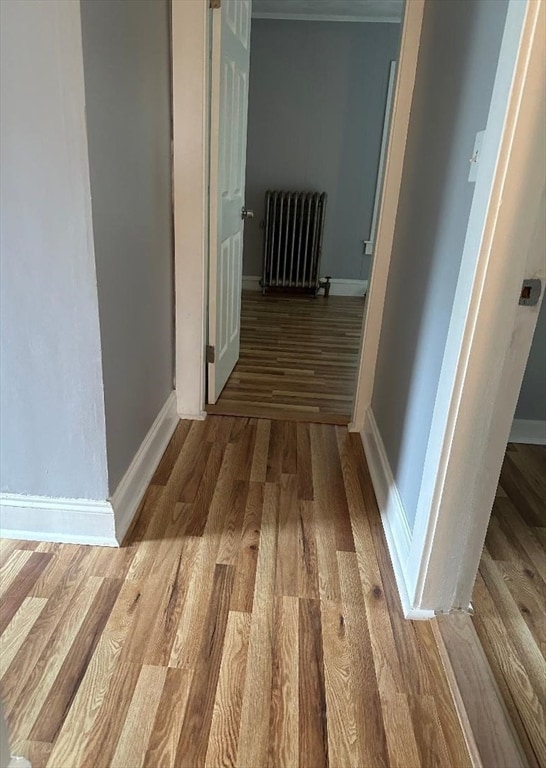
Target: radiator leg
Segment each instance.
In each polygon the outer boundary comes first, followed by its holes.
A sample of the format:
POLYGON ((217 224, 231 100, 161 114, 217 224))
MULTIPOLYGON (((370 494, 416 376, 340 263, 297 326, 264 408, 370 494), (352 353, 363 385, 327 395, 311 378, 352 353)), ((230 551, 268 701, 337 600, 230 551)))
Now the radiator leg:
POLYGON ((324 290, 324 298, 328 298, 330 293, 331 285, 330 280, 331 282, 331 276, 325 276, 325 278, 321 280, 319 285, 319 289, 323 288, 324 290))

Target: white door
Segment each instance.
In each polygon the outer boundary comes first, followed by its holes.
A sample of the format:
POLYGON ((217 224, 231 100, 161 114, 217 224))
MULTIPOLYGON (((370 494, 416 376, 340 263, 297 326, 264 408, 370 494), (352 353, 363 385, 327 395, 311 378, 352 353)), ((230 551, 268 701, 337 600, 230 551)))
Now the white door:
POLYGON ((239 357, 240 333, 240 310, 245 192, 245 180, 251 10, 251 0, 221 0, 221 8, 213 10, 211 101, 210 207, 209 280, 209 298, 208 403, 215 403, 239 357))

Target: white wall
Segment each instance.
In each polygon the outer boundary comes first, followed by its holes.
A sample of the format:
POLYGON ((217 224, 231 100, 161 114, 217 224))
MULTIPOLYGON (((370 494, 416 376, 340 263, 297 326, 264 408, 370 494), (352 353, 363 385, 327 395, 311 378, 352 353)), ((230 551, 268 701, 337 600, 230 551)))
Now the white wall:
POLYGON ((0 466, 2 492, 97 499, 105 499, 108 494, 104 411, 97 294, 92 235, 79 3, 54 0, 43 2, 19 2, 4 0, 0 3, 1 46, 0 178, 1 328, 0 373, 1 377, 0 466))
POLYGON ((110 493, 115 490, 173 387, 174 349, 174 308, 171 179, 171 124, 169 0, 142 0, 130 2, 83 0, 81 6, 88 138, 102 353, 110 493))

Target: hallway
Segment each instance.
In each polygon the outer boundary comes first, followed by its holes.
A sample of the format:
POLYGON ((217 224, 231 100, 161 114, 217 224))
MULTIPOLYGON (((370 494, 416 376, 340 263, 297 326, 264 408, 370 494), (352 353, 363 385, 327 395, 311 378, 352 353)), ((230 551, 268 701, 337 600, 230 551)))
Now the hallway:
POLYGON ((2 587, 5 591, 2 618, 1 686, 15 751, 30 756, 34 768, 211 766, 232 765, 242 768, 348 766, 436 766, 460 768, 471 765, 430 624, 403 620, 389 558, 359 436, 336 426, 212 416, 203 422, 181 421, 148 490, 140 515, 123 549, 2 540, 2 587))
POLYGON ((209 413, 320 421, 324 423, 347 424, 350 420, 354 396, 365 299, 361 297, 331 296, 326 300, 321 294, 316 298, 306 296, 268 295, 264 297, 260 292, 242 291, 240 357, 217 403, 206 408, 209 413))

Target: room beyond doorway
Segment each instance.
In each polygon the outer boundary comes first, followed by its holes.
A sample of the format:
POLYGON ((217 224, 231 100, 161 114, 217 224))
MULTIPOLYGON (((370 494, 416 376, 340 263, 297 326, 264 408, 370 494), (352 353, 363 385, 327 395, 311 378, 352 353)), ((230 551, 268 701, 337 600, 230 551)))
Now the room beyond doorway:
MULTIPOLYGON (((313 414, 331 422, 352 422, 358 348, 351 357, 350 392, 344 377, 334 392, 334 375, 308 399, 309 377, 318 377, 313 366, 295 388, 280 369, 291 361, 272 350, 276 379, 271 384, 238 379, 242 366, 237 366, 242 342, 241 288, 253 286, 296 294, 318 292, 325 281, 332 282, 332 294, 359 297, 355 316, 357 344, 361 336, 364 302, 375 239, 375 228, 390 119, 396 60, 399 52, 400 16, 385 18, 321 18, 318 0, 304 18, 264 17, 246 1, 225 0, 219 14, 213 14, 211 47, 209 263, 208 268, 206 403, 234 411, 233 400, 261 407, 272 405, 308 418, 313 414), (242 391, 253 389, 253 400, 242 391), (224 391, 231 373, 229 389, 224 391)), ((255 340, 266 346, 271 335, 255 329, 255 340)), ((299 372, 297 341, 291 366, 299 372)), ((287 337, 285 327, 282 339, 301 337, 299 331, 287 337)))
POLYGON ((207 406, 207 411, 214 414, 256 416, 339 424, 348 424, 351 418, 357 370, 365 298, 340 296, 262 296, 260 292, 242 291, 240 358, 216 404, 207 406))

